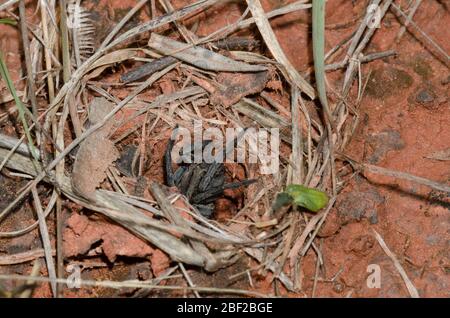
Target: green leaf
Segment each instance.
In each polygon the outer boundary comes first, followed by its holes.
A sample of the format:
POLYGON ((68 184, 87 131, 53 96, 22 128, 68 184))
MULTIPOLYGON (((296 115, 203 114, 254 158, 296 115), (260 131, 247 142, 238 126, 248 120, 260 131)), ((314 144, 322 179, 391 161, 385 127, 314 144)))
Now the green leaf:
POLYGON ((6 24, 13 25, 17 25, 17 22, 15 20, 8 18, 3 18, 1 19, 0 20, 0 24, 6 24))
POLYGON ((314 189, 305 187, 305 186, 294 184, 292 184, 287 187, 285 192, 291 196, 293 204, 303 207, 311 211, 316 212, 326 206, 329 200, 327 194, 321 191, 314 189))

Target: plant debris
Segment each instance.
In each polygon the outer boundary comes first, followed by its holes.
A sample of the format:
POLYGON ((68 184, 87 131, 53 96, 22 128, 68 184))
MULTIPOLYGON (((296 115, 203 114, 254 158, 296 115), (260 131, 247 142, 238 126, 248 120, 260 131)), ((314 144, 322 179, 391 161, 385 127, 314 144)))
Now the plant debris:
MULTIPOLYGON (((113 125, 113 121, 108 121, 103 127, 86 138, 81 144, 77 153, 72 174, 72 183, 74 190, 84 197, 91 198, 96 189, 106 177, 106 171, 111 164, 119 158, 119 153, 114 144, 108 137, 113 125)), ((89 120, 91 125, 98 124, 113 108, 112 103, 103 98, 95 98, 90 105, 89 120)))

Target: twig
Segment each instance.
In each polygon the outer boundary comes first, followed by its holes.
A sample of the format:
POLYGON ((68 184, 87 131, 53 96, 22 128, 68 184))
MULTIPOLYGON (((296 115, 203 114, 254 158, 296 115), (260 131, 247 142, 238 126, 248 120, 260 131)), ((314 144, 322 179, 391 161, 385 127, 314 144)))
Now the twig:
MULTIPOLYGON (((358 30, 353 39, 346 56, 346 61, 349 61, 349 64, 345 74, 343 87, 342 91, 344 96, 346 95, 350 87, 354 77, 355 73, 356 62, 369 41, 372 37, 376 29, 377 28, 369 28, 360 42, 360 39, 367 27, 368 19, 372 16, 369 11, 366 16, 363 20, 358 30)), ((385 15, 387 11, 392 3, 392 0, 386 0, 383 5, 380 9, 379 13, 379 17, 380 21, 385 15)), ((380 0, 374 0, 372 4, 377 5, 380 3, 380 0)))
MULTIPOLYGON (((0 238, 11 238, 23 235, 24 234, 28 233, 34 229, 39 225, 39 221, 35 221, 34 223, 23 229, 10 232, 0 232, 0 238)), ((54 190, 50 199, 44 212, 44 216, 46 219, 48 215, 49 215, 53 208, 56 202, 57 198, 57 194, 55 190, 54 190)))
POLYGON ((412 298, 420 298, 419 294, 416 288, 412 283, 408 277, 405 271, 396 257, 394 253, 392 253, 381 236, 377 231, 373 230, 376 239, 383 250, 392 261, 397 270, 402 278, 407 288, 409 293, 412 298))
POLYGON ((313 285, 312 291, 311 298, 315 298, 316 294, 317 285, 319 273, 320 267, 320 263, 321 265, 319 254, 317 256, 315 270, 313 285))
MULTIPOLYGON (((29 279, 29 280, 26 281, 26 285, 30 286, 29 287, 21 293, 19 297, 22 298, 28 298, 32 295, 33 287, 34 289, 33 282, 33 281, 29 279)), ((39 260, 35 260, 33 267, 31 271, 30 277, 38 277, 40 273, 40 271, 41 265, 39 260)))
POLYGON ((138 12, 140 8, 148 2, 147 0, 142 0, 136 4, 114 28, 108 35, 102 43, 100 47, 100 49, 102 49, 106 47, 112 40, 116 35, 131 18, 138 12))
POLYGON ((67 5, 66 0, 60 0, 60 4, 61 20, 60 24, 61 34, 62 60, 63 58, 63 77, 65 84, 69 81, 71 74, 71 66, 69 46, 68 28, 67 9, 67 5))
POLYGON ((18 0, 9 0, 7 1, 1 5, 0 6, 0 11, 6 10, 7 9, 11 6, 20 1, 18 0))
MULTIPOLYGON (((25 251, 27 252, 18 253, 10 255, 0 256, 0 266, 8 265, 12 265, 24 263, 40 258, 45 256, 45 252, 44 249, 34 249, 36 250, 25 251)), ((52 251, 52 255, 56 254, 54 253, 56 252, 52 251)))
POLYGON ((39 222, 40 231, 44 250, 48 273, 50 280, 51 288, 55 298, 57 294, 56 279, 56 273, 55 266, 53 260, 51 244, 49 235, 48 230, 45 219, 45 214, 44 214, 36 187, 33 187, 31 191, 32 192, 34 205, 38 216, 39 222))
POLYGON ((291 103, 292 137, 292 159, 294 166, 293 168, 292 183, 297 184, 303 184, 303 145, 302 134, 300 128, 300 120, 298 100, 299 98, 299 92, 298 88, 293 86, 291 96, 291 103))
POLYGON ((412 20, 416 12, 422 1, 423 0, 416 0, 414 4, 410 10, 407 21, 404 24, 399 31, 396 37, 396 42, 398 43, 405 32, 406 31, 406 27, 408 26, 410 22, 408 21, 412 20))
POLYGON ((46 71, 48 72, 47 76, 47 80, 49 99, 50 103, 52 103, 55 95, 55 91, 53 79, 52 70, 51 48, 52 46, 50 42, 48 26, 47 17, 47 4, 46 0, 40 0, 41 10, 41 19, 42 19, 41 23, 43 34, 43 39, 45 44, 44 47, 44 51, 46 71))
POLYGON ((403 179, 424 185, 436 190, 445 192, 450 194, 450 186, 440 183, 424 178, 416 176, 406 173, 388 169, 381 167, 373 165, 362 163, 364 164, 360 164, 362 168, 374 173, 397 178, 403 179))
MULTIPOLYGON (((249 296, 254 297, 267 298, 268 295, 256 292, 238 289, 205 287, 188 287, 174 286, 166 285, 168 286, 153 285, 146 282, 134 281, 106 281, 84 280, 80 280, 80 284, 84 286, 103 287, 116 289, 127 288, 135 288, 148 289, 165 290, 196 291, 217 294, 231 294, 249 296)), ((25 281, 30 280, 34 282, 49 282, 50 280, 44 277, 33 277, 18 275, 0 275, 0 280, 10 280, 25 281)), ((67 283, 67 279, 57 279, 55 282, 63 284, 67 283)))
MULTIPOLYGON (((179 266, 182 272, 190 287, 195 287, 195 285, 189 275, 189 274, 182 263, 179 263, 179 266)), ((193 290, 193 292, 196 297, 197 298, 201 298, 201 297, 197 290, 193 290)))
POLYGON ((406 22, 409 22, 411 26, 413 26, 428 42, 431 46, 435 48, 435 49, 441 56, 442 61, 446 64, 445 65, 449 66, 450 60, 449 56, 441 46, 440 46, 427 34, 412 20, 397 6, 393 3, 391 7, 396 14, 399 15, 403 16, 404 19, 405 17, 406 23, 405 21, 405 26, 407 26, 406 22))
MULTIPOLYGON (((387 50, 389 51, 378 52, 369 54, 364 56, 360 58, 360 63, 367 63, 375 60, 384 58, 392 56, 394 56, 398 53, 394 50, 387 50)), ((343 61, 337 63, 329 64, 325 66, 325 71, 332 71, 340 69, 345 67, 347 62, 343 61)))

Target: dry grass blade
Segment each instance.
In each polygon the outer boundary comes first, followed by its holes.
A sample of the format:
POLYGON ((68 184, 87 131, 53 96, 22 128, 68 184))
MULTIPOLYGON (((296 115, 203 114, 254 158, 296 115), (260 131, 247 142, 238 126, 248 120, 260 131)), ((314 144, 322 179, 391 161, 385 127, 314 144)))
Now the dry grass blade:
MULTIPOLYGON (((84 280, 79 281, 82 286, 104 287, 113 289, 130 288, 150 289, 161 290, 190 291, 195 291, 214 294, 228 295, 226 294, 264 298, 268 298, 268 295, 256 292, 238 289, 205 287, 188 287, 165 285, 158 285, 150 283, 133 280, 127 281, 106 281, 84 280)), ((49 279, 44 277, 33 277, 18 275, 0 275, 0 280, 32 281, 35 282, 49 282, 49 279)), ((57 279, 56 282, 62 284, 67 284, 67 279, 57 279)))
POLYGON ((18 2, 20 1, 18 0, 7 0, 6 2, 0 5, 0 11, 6 10, 7 9, 12 6, 18 2))
MULTIPOLYGON (((180 233, 199 242, 208 241, 214 241, 219 244, 219 240, 213 240, 207 236, 183 227, 166 224, 160 221, 154 220, 132 206, 120 200, 107 192, 97 190, 92 197, 93 203, 88 202, 84 199, 80 197, 72 190, 70 178, 63 176, 60 182, 55 185, 69 198, 76 203, 87 208, 101 213, 128 229, 140 237, 148 241, 167 253, 173 259, 184 263, 202 267, 207 266, 212 270, 217 266, 221 266, 229 261, 229 252, 217 255, 208 254, 209 257, 205 257, 204 253, 200 253, 194 250, 187 244, 171 233, 180 233)), ((37 173, 30 159, 18 154, 13 154, 7 164, 9 168, 32 175, 36 175, 37 173)), ((0 148, 0 159, 7 155, 8 151, 0 148)), ((54 182, 54 177, 51 173, 46 181, 54 182)))
MULTIPOLYGON (((99 129, 109 120, 121 109, 133 99, 137 95, 162 76, 166 71, 162 71, 155 74, 139 86, 129 95, 123 100, 109 113, 102 120, 85 131, 82 135, 78 137, 61 152, 57 155, 55 159, 49 163, 46 168, 48 172, 55 168, 62 159, 64 159, 67 154, 77 146, 84 140, 89 136, 99 129)), ((38 174, 37 174, 35 179, 26 186, 23 190, 0 214, 0 220, 2 220, 21 199, 27 194, 31 191, 32 187, 35 186, 47 176, 47 172, 44 171, 38 174)))
MULTIPOLYGON (((26 282, 26 286, 29 286, 29 288, 25 289, 20 295, 19 297, 22 298, 27 298, 31 297, 34 287, 34 283, 32 279, 28 279, 26 282)), ((39 260, 35 260, 33 267, 31 271, 30 278, 38 277, 40 273, 40 271, 41 265, 39 260)))
MULTIPOLYGON (((387 11, 391 5, 393 1, 391 0, 386 0, 381 6, 380 11, 376 10, 373 13, 371 10, 367 10, 367 13, 355 35, 352 40, 351 44, 347 53, 346 61, 349 61, 349 64, 345 74, 344 82, 342 92, 346 95, 351 86, 352 81, 355 75, 356 67, 359 62, 360 55, 370 40, 377 29, 375 28, 367 28, 368 22, 372 19, 375 14, 378 14, 377 19, 381 20, 385 15, 387 11)), ((371 7, 377 7, 381 1, 379 0, 375 0, 371 3, 371 7)))
POLYGON ((234 60, 212 51, 201 47, 190 47, 190 45, 182 43, 160 35, 153 33, 148 43, 149 47, 163 54, 172 56, 187 63, 191 64, 202 69, 214 71, 235 72, 252 72, 265 71, 267 67, 256 65, 252 65, 234 60))
POLYGON ((439 45, 426 33, 407 15, 396 5, 393 2, 391 7, 395 13, 397 15, 402 16, 406 21, 404 26, 408 27, 408 23, 416 29, 424 38, 431 46, 438 55, 442 61, 443 62, 444 62, 447 67, 450 67, 450 58, 447 52, 439 45))
POLYGON ((370 171, 370 172, 387 176, 403 179, 424 185, 436 190, 445 192, 450 194, 450 186, 440 183, 424 178, 416 176, 406 173, 392 170, 381 167, 368 164, 362 164, 363 169, 370 171))
POLYGON ((9 255, 0 256, 0 266, 8 265, 12 265, 19 264, 31 261, 45 256, 45 254, 44 249, 34 249, 36 250, 32 250, 20 253, 9 255))
POLYGON ((283 67, 288 76, 288 79, 294 84, 298 86, 301 91, 308 95, 311 99, 315 99, 315 89, 304 79, 301 76, 287 58, 278 41, 272 29, 263 9, 259 0, 246 0, 247 4, 255 20, 255 22, 267 46, 275 58, 283 67))
POLYGON ((292 86, 291 101, 292 127, 292 160, 294 165, 293 169, 292 182, 294 184, 303 184, 303 143, 302 136, 300 128, 300 121, 299 106, 298 102, 299 98, 299 93, 298 89, 295 85, 293 88, 292 86))
POLYGON ((36 187, 33 187, 31 191, 32 192, 34 205, 38 216, 40 232, 44 248, 48 274, 49 275, 52 292, 55 298, 57 294, 56 279, 56 272, 55 265, 53 260, 53 256, 51 244, 47 226, 45 219, 45 214, 44 214, 36 187))
MULTIPOLYGON (((22 229, 13 231, 11 232, 0 232, 0 238, 12 238, 20 236, 30 232, 31 231, 36 228, 39 224, 39 220, 37 221, 36 221, 32 224, 22 229)), ((58 196, 57 192, 54 190, 50 199, 44 212, 44 217, 47 218, 47 217, 53 209, 57 200, 58 196)))
POLYGON ((405 23, 401 28, 398 34, 397 35, 396 40, 398 43, 406 30, 406 28, 409 24, 410 23, 409 20, 412 20, 414 16, 422 1, 423 0, 416 0, 409 12, 407 21, 405 23))
POLYGON ((375 237, 385 253, 391 259, 400 275, 405 283, 409 293, 412 298, 420 298, 419 294, 417 290, 408 277, 405 271, 396 257, 394 253, 392 253, 379 233, 374 230, 375 237))
POLYGON ((62 58, 63 62, 63 78, 65 83, 69 81, 71 73, 70 49, 69 44, 68 20, 67 11, 67 5, 66 0, 60 0, 60 12, 61 16, 60 20, 61 38, 62 58))
POLYGON ((427 186, 431 188, 436 190, 445 192, 450 193, 450 186, 427 179, 403 172, 393 170, 373 165, 370 164, 360 163, 357 161, 344 154, 341 154, 344 158, 350 162, 357 170, 366 170, 373 173, 402 179, 410 181, 427 186))

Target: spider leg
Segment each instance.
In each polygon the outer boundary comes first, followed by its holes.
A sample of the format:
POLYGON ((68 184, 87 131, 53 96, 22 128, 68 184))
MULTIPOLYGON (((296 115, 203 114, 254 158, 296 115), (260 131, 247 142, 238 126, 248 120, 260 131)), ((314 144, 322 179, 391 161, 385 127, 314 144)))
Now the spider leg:
POLYGON ((198 208, 197 209, 201 215, 207 218, 210 218, 214 212, 214 204, 211 204, 205 205, 198 204, 193 206, 196 208, 198 208))
POLYGON ((244 180, 239 182, 235 182, 226 184, 219 185, 221 186, 214 187, 204 192, 198 194, 194 196, 191 200, 193 203, 209 203, 214 201, 222 194, 225 189, 232 189, 237 188, 241 186, 247 186, 258 181, 255 179, 247 179, 249 180, 244 180))
POLYGON ((169 139, 168 143, 164 157, 164 163, 166 182, 169 187, 175 186, 173 169, 172 168, 172 161, 171 152, 173 148, 175 142, 171 139, 169 139))
POLYGON ((181 181, 181 179, 187 169, 187 167, 185 166, 181 166, 175 171, 174 176, 174 182, 177 187, 178 187, 181 181))
POLYGON ((178 188, 181 193, 186 194, 187 191, 189 186, 190 181, 192 177, 193 173, 195 169, 195 165, 192 164, 187 167, 187 168, 184 172, 181 178, 179 183, 178 188))
POLYGON ((194 204, 202 203, 203 204, 210 203, 216 200, 223 192, 223 186, 219 186, 221 187, 212 188, 205 192, 203 192, 199 193, 192 197, 191 202, 194 204))
POLYGON ((216 175, 211 181, 208 187, 211 188, 215 188, 223 186, 225 183, 225 175, 222 168, 216 173, 216 175))
POLYGON ((241 186, 247 186, 256 182, 258 180, 256 179, 247 179, 242 181, 236 182, 234 182, 223 185, 223 190, 228 189, 233 189, 237 188, 241 186))
POLYGON ((205 169, 200 166, 202 165, 195 165, 194 171, 192 175, 191 179, 185 194, 189 201, 191 199, 192 195, 193 195, 198 191, 197 189, 200 182, 201 182, 205 172, 205 169))
POLYGON ((201 181, 199 185, 199 190, 201 191, 205 191, 211 183, 211 182, 216 175, 216 173, 222 165, 221 163, 213 163, 209 165, 205 175, 201 181))

